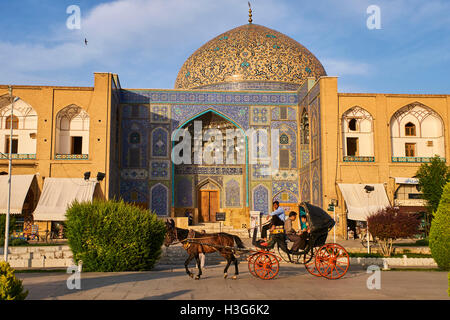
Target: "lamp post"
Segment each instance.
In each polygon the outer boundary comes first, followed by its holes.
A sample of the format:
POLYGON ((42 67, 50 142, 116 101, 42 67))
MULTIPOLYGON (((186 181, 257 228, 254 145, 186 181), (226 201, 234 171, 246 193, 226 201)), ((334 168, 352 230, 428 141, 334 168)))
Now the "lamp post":
MULTIPOLYGON (((367 242, 368 254, 370 254, 370 239, 369 226, 367 218, 366 217, 367 233, 367 242)), ((370 192, 374 191, 374 186, 366 185, 364 188, 368 196, 368 212, 369 210, 369 200, 370 192)))
POLYGON ((12 169, 12 148, 13 126, 14 106, 14 102, 18 100, 17 97, 13 99, 12 94, 12 86, 9 86, 9 93, 11 101, 10 129, 9 150, 9 155, 8 160, 9 158, 8 173, 8 185, 9 189, 8 190, 7 209, 6 220, 5 232, 4 255, 4 261, 8 263, 8 256, 9 234, 10 208, 11 204, 11 191, 12 169))

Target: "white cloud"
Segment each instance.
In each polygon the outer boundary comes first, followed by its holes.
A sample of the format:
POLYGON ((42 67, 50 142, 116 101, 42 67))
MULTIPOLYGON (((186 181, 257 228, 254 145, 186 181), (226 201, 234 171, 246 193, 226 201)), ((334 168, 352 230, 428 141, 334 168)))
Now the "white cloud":
POLYGON ((348 60, 344 60, 330 59, 326 58, 321 61, 326 71, 329 76, 335 76, 358 75, 368 75, 372 72, 370 64, 354 61, 348 60))
MULTIPOLYGON (((5 69, 0 78, 0 82, 11 81, 2 77, 7 74, 18 74, 55 70, 64 70, 80 68, 89 64, 101 69, 109 69, 113 72, 117 66, 138 61, 142 63, 159 63, 151 59, 159 58, 167 61, 189 49, 193 52, 197 48, 211 38, 227 30, 247 23, 247 2, 238 0, 217 1, 205 0, 188 1, 184 0, 118 0, 98 5, 88 12, 82 12, 81 30, 70 30, 61 27, 47 38, 46 44, 32 44, 19 41, 12 43, 0 42, 0 60, 9 62, 1 68, 5 69), (88 46, 84 46, 84 38, 88 38, 88 46)), ((274 0, 259 0, 256 21, 274 22, 286 9, 274 0)), ((176 59, 173 63, 181 64, 176 59)))

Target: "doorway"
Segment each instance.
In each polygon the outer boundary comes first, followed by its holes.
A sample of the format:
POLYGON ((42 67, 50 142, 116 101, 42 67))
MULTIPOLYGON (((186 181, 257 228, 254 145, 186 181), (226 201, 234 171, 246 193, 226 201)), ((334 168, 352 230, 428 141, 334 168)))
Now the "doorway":
POLYGON ((358 138, 347 138, 347 156, 359 156, 359 145, 358 138))
POLYGON ((219 190, 199 190, 198 209, 199 207, 199 222, 215 222, 215 218, 216 212, 219 212, 219 190))

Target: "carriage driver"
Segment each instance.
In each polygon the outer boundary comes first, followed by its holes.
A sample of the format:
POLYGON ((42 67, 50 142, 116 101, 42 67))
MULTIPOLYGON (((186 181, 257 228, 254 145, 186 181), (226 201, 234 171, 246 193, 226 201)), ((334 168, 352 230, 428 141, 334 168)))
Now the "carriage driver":
MULTIPOLYGON (((284 222, 286 217, 284 209, 279 206, 279 202, 278 201, 274 201, 273 203, 273 207, 274 211, 270 213, 267 217, 267 218, 266 222, 274 216, 276 216, 283 222, 284 222)), ((272 228, 272 230, 274 226, 273 222, 270 222, 262 227, 261 236, 263 240, 267 241, 267 231, 272 228)))

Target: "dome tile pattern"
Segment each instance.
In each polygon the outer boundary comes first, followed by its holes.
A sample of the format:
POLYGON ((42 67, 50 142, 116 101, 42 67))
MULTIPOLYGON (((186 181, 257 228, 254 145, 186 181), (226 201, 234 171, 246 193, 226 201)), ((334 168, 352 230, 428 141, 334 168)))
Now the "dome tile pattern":
POLYGON ((193 89, 220 83, 249 81, 262 82, 283 82, 301 85, 309 77, 327 76, 325 70, 321 63, 312 53, 299 43, 286 35, 266 27, 250 23, 233 29, 220 35, 206 43, 191 55, 185 62, 180 70, 175 83, 175 89, 193 89))

